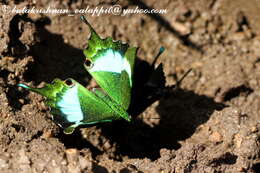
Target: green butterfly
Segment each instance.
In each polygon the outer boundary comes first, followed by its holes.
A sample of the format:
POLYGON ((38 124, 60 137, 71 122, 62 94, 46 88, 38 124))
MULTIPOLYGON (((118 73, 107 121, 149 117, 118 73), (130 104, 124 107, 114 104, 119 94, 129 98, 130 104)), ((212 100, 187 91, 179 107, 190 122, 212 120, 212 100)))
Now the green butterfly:
POLYGON ((110 122, 113 120, 124 119, 130 122, 131 118, 126 111, 128 108, 130 103, 134 63, 135 61, 137 48, 124 44, 119 41, 113 41, 111 37, 104 39, 100 38, 92 27, 82 15, 81 19, 89 26, 91 33, 88 44, 88 48, 84 52, 87 58, 84 65, 87 70, 97 82, 101 88, 94 88, 92 92, 88 90, 73 79, 68 79, 63 81, 56 79, 50 84, 46 84, 46 86, 42 88, 33 88, 24 84, 19 84, 19 86, 37 93, 47 98, 45 102, 49 107, 50 105, 54 121, 64 129, 64 133, 71 134, 78 125, 87 125, 104 122, 110 122))

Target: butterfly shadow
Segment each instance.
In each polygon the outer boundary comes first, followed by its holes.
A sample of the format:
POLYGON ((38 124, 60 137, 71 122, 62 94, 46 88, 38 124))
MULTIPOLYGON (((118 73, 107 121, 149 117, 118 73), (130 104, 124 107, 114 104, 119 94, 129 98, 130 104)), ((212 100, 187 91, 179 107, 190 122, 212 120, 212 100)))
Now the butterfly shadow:
MULTIPOLYGON (((67 43, 65 41, 62 35, 53 33, 47 30, 46 26, 51 24, 51 20, 47 17, 43 17, 38 19, 34 21, 25 15, 16 15, 10 23, 12 23, 12 30, 18 32, 16 27, 18 27, 20 22, 29 23, 33 25, 32 29, 32 33, 34 40, 27 45, 28 49, 27 56, 33 56, 33 61, 26 67, 28 68, 24 75, 25 82, 33 81, 36 86, 43 81, 46 82, 51 82, 54 78, 58 78, 65 79, 71 77, 87 85, 86 78, 90 79, 91 78, 82 65, 84 61, 84 55, 82 50, 74 47, 67 43)), ((13 44, 19 41, 19 36, 21 36, 21 33, 18 35, 11 36, 13 44)), ((9 32, 12 33, 17 33, 15 32, 9 32)))
MULTIPOLYGON (((59 34, 52 33, 46 29, 46 26, 51 24, 51 20, 47 17, 43 17, 38 19, 34 21, 25 15, 16 14, 10 22, 10 27, 9 36, 11 41, 8 46, 11 51, 16 48, 23 47, 21 48, 27 47, 26 55, 19 55, 13 54, 10 50, 9 52, 10 55, 18 58, 23 58, 27 56, 33 56, 33 62, 28 62, 26 67, 27 69, 23 75, 19 77, 24 80, 18 82, 32 82, 36 86, 42 82, 50 82, 56 78, 65 79, 69 77, 73 78, 80 82, 81 84, 86 85, 91 78, 91 77, 86 71, 83 66, 83 63, 85 59, 82 50, 74 47, 65 42, 63 36, 59 34), (30 23, 32 32, 28 34, 33 35, 33 41, 25 45, 19 40, 22 35, 23 29, 18 28, 21 25, 25 25, 30 23)), ((20 98, 22 98, 30 92, 26 91, 22 92, 17 90, 17 86, 11 86, 12 91, 8 93, 9 103, 17 109, 21 109, 22 105, 19 101, 20 98)))
MULTIPOLYGON (((129 113, 134 119, 132 123, 130 123, 123 121, 118 121, 111 124, 113 125, 106 125, 102 126, 102 132, 112 143, 116 143, 117 148, 116 155, 127 156, 130 158, 148 158, 152 160, 155 160, 160 157, 160 149, 166 148, 176 150, 181 147, 178 141, 184 140, 191 136, 199 125, 205 123, 210 117, 214 111, 223 109, 225 105, 221 103, 217 103, 210 97, 203 95, 199 95, 193 92, 179 88, 169 87, 169 90, 163 90, 164 93, 160 92, 162 84, 164 84, 165 80, 162 76, 162 69, 155 70, 146 62, 142 61, 136 64, 142 65, 136 71, 135 86, 133 89, 133 93, 132 102, 129 109, 129 113), (159 101, 159 105, 154 108, 160 117, 159 119, 159 123, 154 125, 153 127, 145 123, 144 119, 138 116, 155 101, 159 101), (158 85, 147 86, 145 83, 150 82, 149 77, 151 75, 158 79, 152 81, 156 81, 158 85), (159 74, 154 75, 154 71, 159 74)), ((151 115, 151 121, 153 116, 151 115)))

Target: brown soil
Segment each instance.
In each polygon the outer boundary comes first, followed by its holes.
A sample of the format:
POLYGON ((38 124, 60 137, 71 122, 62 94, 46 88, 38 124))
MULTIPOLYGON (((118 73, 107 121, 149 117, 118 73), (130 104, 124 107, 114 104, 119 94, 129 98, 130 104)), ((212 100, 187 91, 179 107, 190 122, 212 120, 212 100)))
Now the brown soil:
MULTIPOLYGON (((87 18, 99 34, 104 37, 111 36, 116 40, 122 40, 139 47, 138 56, 144 63, 151 63, 161 45, 167 49, 159 60, 163 62, 167 85, 171 86, 190 68, 194 69, 181 84, 181 88, 165 95, 138 113, 133 123, 118 121, 113 123, 101 124, 87 128, 81 128, 71 135, 64 135, 61 130, 51 119, 48 107, 44 105, 44 98, 38 95, 18 88, 17 84, 22 82, 39 87, 57 77, 63 79, 71 77, 89 87, 93 82, 82 66, 84 58, 81 50, 86 47, 89 30, 79 19, 79 15, 72 16, 64 15, 38 14, 8 14, 1 11, 4 4, 9 8, 19 8, 26 7, 47 8, 50 4, 51 8, 64 8, 75 9, 100 6, 110 7, 114 2, 101 1, 97 2, 84 2, 75 0, 57 1, 39 0, 35 4, 31 1, 17 0, 1 4, 0 21, 0 125, 0 172, 8 173, 13 172, 25 173, 36 172, 96 172, 100 173, 113 172, 121 173, 158 172, 164 173, 199 172, 260 172, 260 31, 260 1, 226 0, 186 0, 158 1, 154 0, 136 1, 117 1, 123 8, 134 8, 138 6, 142 8, 165 8, 169 11, 164 15, 148 14, 134 14, 123 16, 117 16, 110 14, 98 16, 87 15, 87 18)), ((132 109, 141 110, 137 103, 132 109)), ((141 75, 141 71, 136 72, 136 76, 141 75)))

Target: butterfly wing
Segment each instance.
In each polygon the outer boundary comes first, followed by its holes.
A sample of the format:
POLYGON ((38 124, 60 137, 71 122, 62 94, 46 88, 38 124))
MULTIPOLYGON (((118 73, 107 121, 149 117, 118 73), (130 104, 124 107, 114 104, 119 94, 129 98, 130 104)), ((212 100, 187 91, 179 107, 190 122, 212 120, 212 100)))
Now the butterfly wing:
MULTIPOLYGON (((82 125, 86 125, 98 123, 103 122, 107 122, 129 116, 125 111, 119 111, 113 107, 112 108, 113 102, 104 100, 100 95, 90 91, 72 79, 67 79, 66 81, 62 81, 56 78, 51 84, 47 84, 44 88, 33 88, 23 84, 18 85, 22 87, 30 90, 40 94, 47 98, 46 100, 46 104, 51 107, 51 113, 56 116, 53 116, 54 121, 64 129, 64 133, 72 133, 77 126, 82 125)), ((105 95, 102 96, 105 97, 105 95)))
POLYGON ((133 71, 137 48, 135 47, 131 47, 130 48, 128 44, 124 44, 120 41, 113 41, 111 37, 105 39, 101 39, 89 23, 84 19, 87 24, 90 28, 91 34, 88 44, 88 48, 84 52, 87 60, 84 65, 87 70, 92 76, 103 90, 116 102, 120 105, 126 110, 128 109, 130 103, 132 83, 133 71))
POLYGON ((106 103, 110 106, 109 107, 119 114, 121 117, 122 118, 123 118, 128 121, 131 121, 131 118, 122 107, 122 106, 117 103, 109 96, 104 92, 105 91, 99 88, 94 88, 94 91, 93 92, 101 99, 106 103))

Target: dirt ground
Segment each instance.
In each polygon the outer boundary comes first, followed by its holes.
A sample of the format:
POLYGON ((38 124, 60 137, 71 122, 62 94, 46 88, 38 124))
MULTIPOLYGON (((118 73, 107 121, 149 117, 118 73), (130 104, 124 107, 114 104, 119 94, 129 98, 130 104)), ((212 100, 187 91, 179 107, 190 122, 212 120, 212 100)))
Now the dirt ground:
MULTIPOLYGON (((123 40, 131 45, 140 47, 138 54, 139 64, 147 64, 152 62, 160 47, 167 48, 158 61, 163 63, 167 86, 172 86, 189 68, 194 69, 182 82, 180 88, 166 94, 142 108, 142 101, 137 97, 131 101, 135 103, 132 107, 135 117, 132 123, 121 121, 102 124, 87 128, 79 128, 71 135, 64 135, 61 129, 52 121, 49 108, 44 105, 44 97, 16 87, 21 82, 40 87, 56 78, 64 79, 71 77, 88 87, 93 86, 93 81, 82 65, 84 58, 82 51, 87 45, 89 33, 87 26, 81 22, 78 15, 27 14, 7 13, 3 9, 21 8, 26 7, 46 8, 50 6, 54 8, 77 9, 113 6, 113 1, 101 1, 85 2, 78 0, 52 1, 45 0, 33 1, 16 0, 2 2, 0 12, 0 166, 0 173, 16 173, 45 172, 56 173, 67 172, 71 173, 84 172, 105 173, 109 172, 122 173, 163 173, 240 172, 260 172, 260 1, 256 0, 245 1, 241 0, 169 0, 117 1, 124 9, 145 8, 167 9, 167 14, 129 14, 125 16, 108 14, 97 16, 86 15, 88 20, 102 37, 112 36, 116 40, 123 40)), ((136 85, 145 81, 145 77, 139 77, 145 73, 145 69, 135 71, 136 85)))

